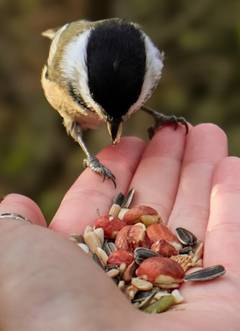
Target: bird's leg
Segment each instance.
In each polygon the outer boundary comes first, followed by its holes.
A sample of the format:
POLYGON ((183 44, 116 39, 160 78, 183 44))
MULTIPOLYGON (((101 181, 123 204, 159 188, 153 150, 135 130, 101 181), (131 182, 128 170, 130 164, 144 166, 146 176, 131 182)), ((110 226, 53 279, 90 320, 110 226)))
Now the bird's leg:
POLYGON ((88 167, 95 172, 103 177, 103 182, 106 178, 110 179, 113 183, 116 188, 116 179, 115 177, 109 169, 102 164, 101 163, 94 155, 90 154, 85 143, 84 142, 82 136, 82 130, 79 124, 73 121, 71 129, 69 131, 74 140, 78 142, 86 156, 86 159, 84 159, 83 163, 85 167, 88 167))
POLYGON ((143 106, 142 109, 145 112, 149 114, 153 117, 155 122, 153 126, 151 126, 148 130, 149 138, 151 139, 153 136, 157 128, 166 124, 168 125, 169 124, 174 125, 174 127, 176 130, 179 124, 180 124, 184 125, 186 130, 186 135, 188 132, 188 124, 185 118, 183 117, 177 117, 174 115, 165 115, 154 110, 148 107, 143 106))

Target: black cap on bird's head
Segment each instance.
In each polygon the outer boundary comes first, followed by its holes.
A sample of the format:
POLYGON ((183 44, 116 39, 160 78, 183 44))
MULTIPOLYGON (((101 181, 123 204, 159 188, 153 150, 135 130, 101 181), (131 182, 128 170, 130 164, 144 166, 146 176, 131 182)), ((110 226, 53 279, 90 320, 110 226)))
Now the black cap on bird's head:
MULTIPOLYGON (((124 119, 142 106, 152 94, 160 78, 163 65, 163 59, 160 52, 154 45, 148 36, 138 27, 134 24, 118 19, 109 19, 90 24, 78 34, 73 36, 66 45, 63 52, 61 62, 61 73, 68 84, 69 93, 74 100, 85 110, 85 114, 92 111, 99 117, 107 122, 108 129, 113 142, 117 142, 121 134, 122 123, 124 119)), ((71 28, 71 23, 68 27, 61 28, 66 30, 66 35, 71 28)), ((52 55, 54 54, 56 41, 53 45, 52 55)))
POLYGON ((107 119, 108 129, 114 143, 120 138, 123 118, 128 112, 130 108, 138 99, 141 93, 145 73, 146 63, 146 54, 143 33, 132 24, 121 20, 108 20, 100 23, 92 30, 88 40, 86 56, 87 55, 88 84, 91 95, 95 102, 101 106, 107 119))

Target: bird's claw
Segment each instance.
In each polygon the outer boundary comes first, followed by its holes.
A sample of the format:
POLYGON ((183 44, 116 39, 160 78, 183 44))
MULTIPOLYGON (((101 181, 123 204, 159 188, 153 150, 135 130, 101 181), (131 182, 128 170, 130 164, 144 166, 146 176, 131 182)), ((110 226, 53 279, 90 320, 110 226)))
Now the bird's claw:
POLYGON ((109 179, 113 182, 115 189, 116 187, 116 178, 109 169, 102 164, 101 163, 96 157, 92 156, 87 159, 84 160, 84 166, 88 167, 93 171, 103 177, 103 181, 105 181, 105 179, 109 179))
POLYGON ((175 130, 178 128, 179 124, 181 124, 185 127, 186 133, 187 134, 189 130, 188 123, 184 117, 178 117, 174 115, 165 115, 159 114, 159 118, 157 115, 154 115, 155 123, 156 124, 148 129, 148 134, 150 139, 152 138, 157 128, 158 128, 164 125, 173 125, 175 130))

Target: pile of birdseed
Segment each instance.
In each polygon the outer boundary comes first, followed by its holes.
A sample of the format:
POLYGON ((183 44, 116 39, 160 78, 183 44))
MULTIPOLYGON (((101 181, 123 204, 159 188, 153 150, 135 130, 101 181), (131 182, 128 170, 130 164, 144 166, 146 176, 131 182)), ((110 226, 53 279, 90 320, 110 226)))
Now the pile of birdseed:
POLYGON ((197 281, 208 281, 217 278, 225 273, 224 266, 218 265, 203 269, 203 242, 197 239, 195 235, 183 227, 176 228, 175 234, 165 225, 157 211, 149 206, 141 205, 130 208, 134 193, 134 188, 125 197, 121 192, 113 202, 108 214, 97 218, 93 227, 87 226, 83 235, 74 234, 69 237, 85 252, 91 256, 127 297, 136 308, 148 313, 160 313, 169 309, 174 305, 182 303, 184 299, 179 289, 183 283, 197 281), (193 267, 198 267, 199 271, 185 273, 193 267))

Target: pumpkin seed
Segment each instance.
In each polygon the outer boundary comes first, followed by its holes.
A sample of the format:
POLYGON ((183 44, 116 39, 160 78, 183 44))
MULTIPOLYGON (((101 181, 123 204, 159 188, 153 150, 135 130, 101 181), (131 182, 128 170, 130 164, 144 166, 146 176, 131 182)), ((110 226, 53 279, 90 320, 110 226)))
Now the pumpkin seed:
POLYGON ((171 295, 163 296, 158 301, 151 304, 144 309, 145 312, 150 313, 160 313, 168 310, 171 306, 175 304, 175 300, 173 295, 169 294, 171 295))

